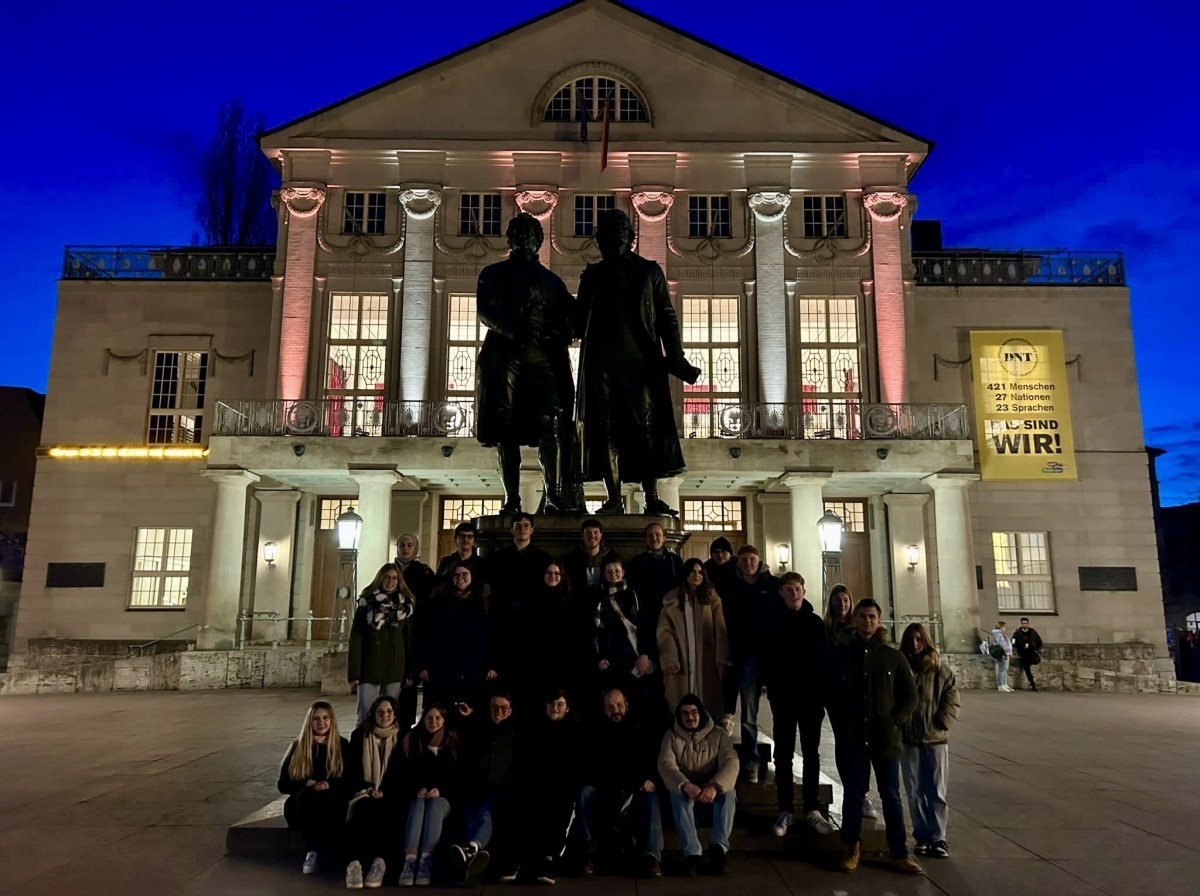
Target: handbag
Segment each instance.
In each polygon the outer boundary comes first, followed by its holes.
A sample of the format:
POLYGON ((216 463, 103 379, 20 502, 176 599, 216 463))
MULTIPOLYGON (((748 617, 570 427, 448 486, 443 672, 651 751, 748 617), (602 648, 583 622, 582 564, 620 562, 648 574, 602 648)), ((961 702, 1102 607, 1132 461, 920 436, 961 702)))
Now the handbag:
POLYGON ((1004 658, 1005 652, 1001 645, 994 643, 990 645, 988 652, 994 659, 999 660, 1004 658))

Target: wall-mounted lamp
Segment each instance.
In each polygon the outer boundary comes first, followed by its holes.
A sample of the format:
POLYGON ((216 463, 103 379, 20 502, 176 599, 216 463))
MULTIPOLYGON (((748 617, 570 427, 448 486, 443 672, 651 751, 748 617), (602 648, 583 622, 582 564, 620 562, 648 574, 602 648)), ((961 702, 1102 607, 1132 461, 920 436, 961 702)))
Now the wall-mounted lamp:
POLYGON ((908 544, 905 549, 905 556, 908 566, 909 572, 914 571, 920 560, 920 550, 917 544, 908 544))
POLYGON ((263 558, 269 568, 274 568, 278 555, 278 543, 273 541, 268 541, 263 546, 263 558))
POLYGON ((777 561, 781 570, 786 570, 790 562, 791 556, 791 551, 790 544, 786 543, 781 543, 776 547, 777 561))

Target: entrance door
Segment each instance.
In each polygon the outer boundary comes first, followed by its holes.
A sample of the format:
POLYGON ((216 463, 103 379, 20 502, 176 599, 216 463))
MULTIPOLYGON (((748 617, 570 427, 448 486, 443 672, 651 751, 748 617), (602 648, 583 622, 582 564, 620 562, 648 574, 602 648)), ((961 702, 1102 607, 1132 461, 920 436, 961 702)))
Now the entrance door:
MULTIPOLYGON (((856 600, 865 597, 880 597, 873 592, 870 551, 870 537, 866 524, 866 502, 859 500, 824 500, 824 510, 831 511, 843 520, 842 550, 840 556, 840 572, 827 583, 826 594, 820 595, 819 608, 823 613, 828 589, 838 581, 847 586, 856 600)), ((879 600, 886 607, 889 601, 879 600)), ((815 608, 819 601, 813 601, 815 608)))
MULTIPOLYGON (((352 498, 321 498, 318 502, 317 528, 314 535, 313 552, 313 568, 310 603, 314 617, 331 617, 334 621, 313 622, 313 640, 329 640, 337 636, 336 616, 344 610, 352 614, 357 593, 349 601, 343 602, 336 600, 340 570, 336 530, 336 521, 339 515, 357 504, 357 500, 352 498)), ((303 637, 303 622, 297 628, 293 627, 294 637, 303 637)), ((361 570, 359 576, 359 588, 364 585, 361 570)))

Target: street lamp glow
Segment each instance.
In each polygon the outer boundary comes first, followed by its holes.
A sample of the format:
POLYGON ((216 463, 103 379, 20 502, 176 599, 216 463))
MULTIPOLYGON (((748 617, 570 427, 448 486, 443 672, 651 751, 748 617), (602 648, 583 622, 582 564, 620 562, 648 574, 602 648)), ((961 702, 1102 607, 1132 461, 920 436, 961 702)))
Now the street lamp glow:
POLYGON ((827 509, 824 514, 817 522, 822 552, 827 553, 835 553, 840 552, 841 548, 843 529, 843 520, 831 511, 827 509))
POLYGON ((337 526, 339 549, 344 550, 357 550, 363 522, 362 518, 351 507, 337 517, 337 526))

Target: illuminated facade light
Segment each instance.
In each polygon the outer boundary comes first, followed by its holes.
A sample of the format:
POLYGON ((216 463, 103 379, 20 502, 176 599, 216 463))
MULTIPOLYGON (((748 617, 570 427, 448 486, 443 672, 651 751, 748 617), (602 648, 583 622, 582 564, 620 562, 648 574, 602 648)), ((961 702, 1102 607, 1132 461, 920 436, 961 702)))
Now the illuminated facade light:
POLYGON ((209 452, 207 448, 196 446, 187 447, 113 446, 68 447, 64 446, 55 446, 45 450, 45 456, 60 459, 145 459, 192 460, 205 458, 209 452))

